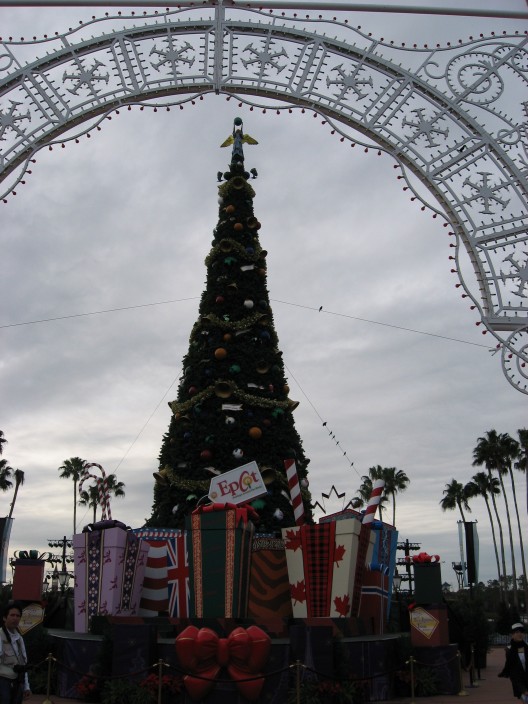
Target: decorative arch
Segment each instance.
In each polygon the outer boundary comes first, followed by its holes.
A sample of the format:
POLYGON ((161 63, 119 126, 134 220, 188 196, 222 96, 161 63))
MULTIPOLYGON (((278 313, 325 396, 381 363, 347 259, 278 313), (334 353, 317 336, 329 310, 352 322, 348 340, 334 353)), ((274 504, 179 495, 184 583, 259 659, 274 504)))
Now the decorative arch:
POLYGON ((482 322, 498 341, 505 375, 513 386, 528 394, 528 202, 526 188, 528 172, 528 104, 520 99, 527 94, 528 54, 525 34, 484 37, 441 47, 397 46, 354 29, 341 17, 286 16, 255 9, 233 9, 207 2, 200 6, 159 13, 98 18, 53 37, 0 41, 0 196, 5 200, 23 178, 35 154, 44 147, 76 139, 99 126, 113 112, 135 103, 157 109, 200 99, 207 93, 224 94, 261 109, 310 110, 323 116, 343 140, 390 154, 413 197, 435 212, 453 236, 452 272, 458 275, 459 285, 480 311, 482 322), (461 253, 468 254, 475 278, 465 281, 461 253))

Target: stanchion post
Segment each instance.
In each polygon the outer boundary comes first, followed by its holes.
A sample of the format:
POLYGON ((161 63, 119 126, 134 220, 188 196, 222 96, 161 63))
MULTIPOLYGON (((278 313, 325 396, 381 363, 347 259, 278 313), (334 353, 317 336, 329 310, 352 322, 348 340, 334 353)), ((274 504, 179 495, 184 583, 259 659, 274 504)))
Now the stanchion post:
POLYGON ((410 704, 415 704, 415 689, 414 666, 415 658, 411 655, 408 662, 410 666, 410 676, 411 696, 411 700, 410 704))
POLYGON ((461 659, 461 655, 460 650, 457 650, 458 668, 459 672, 460 690, 458 693, 458 696, 468 696, 468 692, 464 689, 462 671, 461 659))
POLYGON ((475 656, 474 658, 475 650, 474 645, 475 644, 471 643, 470 650, 470 662, 469 666, 470 680, 470 687, 478 687, 479 685, 475 683, 474 669, 475 667, 475 656))
POLYGON ((42 704, 53 704, 50 698, 51 682, 51 671, 53 659, 54 659, 52 653, 49 653, 47 657, 48 665, 47 675, 46 692, 46 698, 42 704))
POLYGON ((162 700, 162 674, 164 662, 161 658, 158 661, 158 691, 157 704, 161 704, 162 700))
POLYGON ((301 704, 301 665, 300 660, 296 660, 296 700, 297 704, 301 704))

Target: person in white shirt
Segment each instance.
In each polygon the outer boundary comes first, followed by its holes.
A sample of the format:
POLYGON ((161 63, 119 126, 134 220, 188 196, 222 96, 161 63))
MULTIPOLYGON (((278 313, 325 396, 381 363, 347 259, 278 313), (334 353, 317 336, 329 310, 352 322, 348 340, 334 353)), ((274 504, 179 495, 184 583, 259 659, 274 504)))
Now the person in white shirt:
POLYGON ((18 629, 19 622, 22 615, 22 607, 16 603, 11 603, 4 609, 3 622, 0 632, 0 704, 20 704, 23 698, 29 697, 31 693, 27 673, 27 655, 23 639, 18 629))

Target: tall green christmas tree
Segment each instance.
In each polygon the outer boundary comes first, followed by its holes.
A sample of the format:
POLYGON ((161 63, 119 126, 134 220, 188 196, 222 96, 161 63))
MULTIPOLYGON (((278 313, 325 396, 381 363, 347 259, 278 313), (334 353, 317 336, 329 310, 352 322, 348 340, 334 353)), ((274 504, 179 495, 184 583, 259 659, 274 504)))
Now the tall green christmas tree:
POLYGON ((183 371, 176 400, 170 404, 173 415, 159 454, 160 468, 156 476, 153 509, 148 526, 183 528, 185 518, 208 493, 211 477, 256 460, 268 491, 266 495, 252 502, 260 517, 258 531, 272 532, 295 524, 284 464, 285 459, 295 459, 306 520, 312 522, 307 466, 300 438, 295 428, 292 413, 297 404, 291 400, 266 286, 266 251, 261 248, 258 233, 260 226, 253 209, 254 190, 249 182, 258 175, 255 169, 245 171, 243 145, 258 143, 243 132, 243 121, 236 117, 232 134, 222 146, 232 146, 231 165, 226 173, 219 172, 219 217, 210 251, 206 259, 207 279, 199 308, 199 316, 191 331, 189 349, 183 360, 183 371))

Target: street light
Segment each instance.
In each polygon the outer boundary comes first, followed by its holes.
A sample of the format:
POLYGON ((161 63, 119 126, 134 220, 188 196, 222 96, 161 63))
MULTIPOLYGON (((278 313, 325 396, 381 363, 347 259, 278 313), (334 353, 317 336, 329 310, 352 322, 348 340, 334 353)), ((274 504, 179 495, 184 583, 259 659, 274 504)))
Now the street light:
POLYGON ((397 570, 393 576, 393 583, 394 591, 398 594, 400 590, 402 579, 401 575, 399 575, 397 570))

